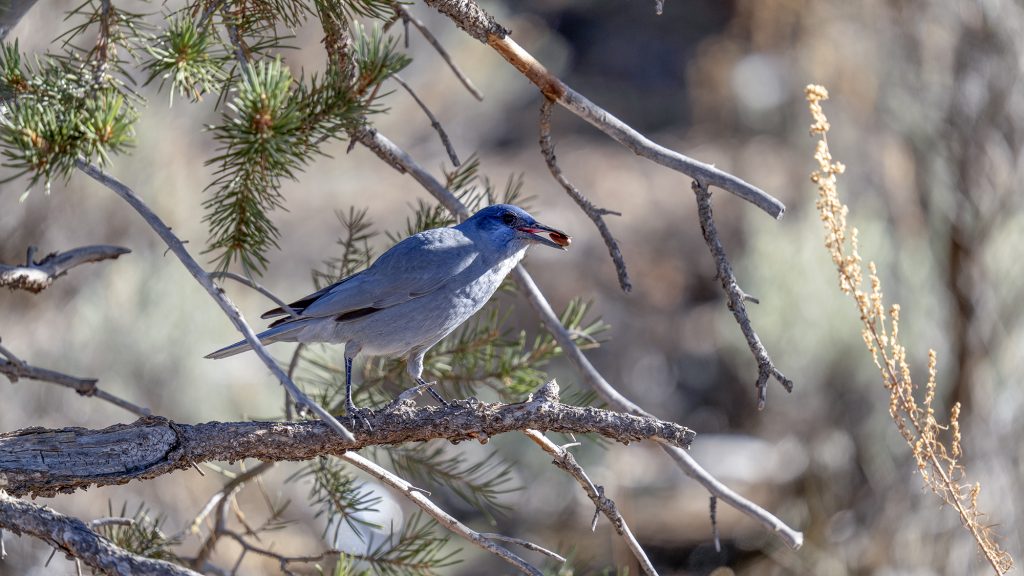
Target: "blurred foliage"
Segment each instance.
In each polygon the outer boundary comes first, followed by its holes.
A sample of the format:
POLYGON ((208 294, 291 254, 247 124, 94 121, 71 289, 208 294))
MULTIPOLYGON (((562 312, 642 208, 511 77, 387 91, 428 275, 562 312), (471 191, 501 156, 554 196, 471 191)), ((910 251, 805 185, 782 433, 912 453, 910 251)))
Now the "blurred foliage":
POLYGON ((181 543, 180 538, 176 536, 169 537, 160 529, 165 519, 161 516, 152 517, 145 503, 140 503, 133 513, 129 516, 127 503, 123 503, 119 511, 115 512, 112 502, 108 502, 109 519, 128 522, 126 523, 102 523, 96 528, 96 532, 117 546, 132 553, 151 558, 173 562, 178 562, 179 560, 173 548, 181 543))

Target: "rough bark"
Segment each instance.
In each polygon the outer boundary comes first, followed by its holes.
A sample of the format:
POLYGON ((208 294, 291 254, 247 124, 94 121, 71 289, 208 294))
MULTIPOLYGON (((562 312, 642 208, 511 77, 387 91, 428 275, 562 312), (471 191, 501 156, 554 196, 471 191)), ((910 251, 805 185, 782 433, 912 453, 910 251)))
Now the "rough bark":
POLYGON ((123 254, 130 253, 129 249, 116 246, 96 245, 78 248, 62 253, 53 252, 38 262, 33 261, 32 254, 35 249, 31 249, 25 265, 12 265, 0 264, 0 286, 12 289, 22 289, 37 293, 50 286, 55 279, 65 274, 72 268, 88 262, 96 262, 108 259, 115 259, 123 254))
POLYGON ((68 555, 78 559, 98 572, 121 576, 199 576, 196 572, 175 564, 132 554, 116 546, 93 531, 81 520, 58 513, 50 509, 11 497, 0 490, 0 527, 15 534, 27 534, 40 539, 68 555))
POLYGON ((213 422, 193 425, 179 424, 157 417, 144 417, 129 425, 116 425, 100 430, 77 428, 58 429, 30 428, 0 435, 0 487, 15 495, 49 496, 91 486, 123 484, 132 480, 152 478, 205 461, 235 461, 250 458, 266 461, 307 460, 326 454, 337 454, 370 446, 445 439, 455 443, 466 440, 487 441, 492 435, 530 429, 545 431, 598 434, 623 443, 644 440, 659 440, 682 448, 689 445, 696 433, 678 424, 593 408, 571 406, 558 403, 558 385, 551 381, 526 403, 510 404, 459 401, 444 407, 419 407, 408 401, 372 414, 365 423, 356 420, 356 441, 347 441, 322 422, 213 422))

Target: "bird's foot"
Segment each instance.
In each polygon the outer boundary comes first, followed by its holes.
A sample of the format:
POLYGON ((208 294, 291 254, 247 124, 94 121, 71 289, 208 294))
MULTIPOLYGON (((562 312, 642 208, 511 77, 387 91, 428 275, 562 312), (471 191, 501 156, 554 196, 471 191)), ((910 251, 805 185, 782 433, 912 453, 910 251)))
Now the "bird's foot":
POLYGON ((356 428, 357 421, 362 423, 368 431, 372 431, 373 429, 369 422, 368 417, 373 416, 373 411, 371 409, 361 408, 357 408, 353 403, 349 402, 346 405, 346 415, 350 422, 351 428, 356 428))
MULTIPOLYGON (((431 387, 437 383, 435 382, 426 382, 422 380, 418 380, 418 384, 401 392, 392 404, 396 405, 406 400, 413 399, 421 395, 424 389, 429 390, 432 394, 436 396, 436 394, 431 387)), ((440 402, 444 403, 443 398, 440 402)))

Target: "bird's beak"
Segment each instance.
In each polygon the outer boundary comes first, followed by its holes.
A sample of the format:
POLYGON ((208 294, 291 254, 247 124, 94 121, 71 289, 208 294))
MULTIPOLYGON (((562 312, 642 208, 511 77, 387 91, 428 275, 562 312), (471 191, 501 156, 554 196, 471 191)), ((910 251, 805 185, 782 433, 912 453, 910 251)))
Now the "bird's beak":
POLYGON ((572 238, 568 235, 561 231, 538 223, 533 223, 535 224, 522 226, 515 228, 519 231, 524 233, 530 239, 536 242, 552 247, 564 250, 571 244, 572 238))

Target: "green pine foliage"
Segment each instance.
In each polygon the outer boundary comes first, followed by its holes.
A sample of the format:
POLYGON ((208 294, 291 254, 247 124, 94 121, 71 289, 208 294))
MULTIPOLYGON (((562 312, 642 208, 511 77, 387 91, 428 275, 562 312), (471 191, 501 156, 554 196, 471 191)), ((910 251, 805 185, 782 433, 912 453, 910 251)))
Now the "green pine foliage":
POLYGON ((325 286, 338 281, 368 267, 373 259, 373 251, 368 241, 377 234, 373 230, 373 225, 368 216, 369 208, 357 209, 351 206, 347 213, 339 210, 334 212, 343 230, 343 235, 337 241, 342 255, 325 260, 323 270, 314 270, 312 273, 314 286, 319 290, 325 286))
POLYGON ((204 94, 219 91, 227 77, 224 67, 229 55, 222 52, 218 55, 214 48, 213 28, 206 26, 199 26, 193 19, 179 15, 170 17, 169 26, 146 47, 149 58, 144 65, 144 71, 148 72, 147 85, 159 78, 159 88, 161 92, 169 82, 169 102, 172 106, 174 95, 178 94, 193 101, 199 101, 204 94))
POLYGON ((131 523, 127 525, 121 524, 105 524, 97 527, 95 531, 113 544, 129 552, 151 558, 173 562, 180 561, 172 548, 181 543, 177 537, 169 537, 162 531, 161 527, 165 519, 161 516, 152 517, 147 507, 142 502, 130 516, 128 512, 127 502, 123 504, 119 511, 115 513, 112 503, 108 502, 109 517, 130 519, 131 523))
POLYGON ((124 153, 132 144, 137 116, 136 105, 138 97, 128 88, 134 82, 126 66, 134 60, 137 45, 146 34, 140 15, 119 10, 109 2, 90 1, 77 6, 67 17, 75 23, 62 37, 64 53, 46 54, 29 63, 22 57, 17 42, 3 45, 0 55, 0 90, 6 109, 0 120, 0 147, 4 160, 3 165, 15 171, 6 181, 25 176, 29 177, 29 189, 42 182, 47 189, 54 178, 67 181, 79 160, 108 164, 112 155, 124 153), (77 43, 89 31, 95 31, 95 42, 84 47, 77 43))
POLYGON ((496 514, 502 514, 511 508, 509 504, 500 500, 506 495, 521 490, 522 486, 517 483, 512 472, 512 464, 504 460, 495 452, 474 461, 462 451, 449 449, 449 442, 439 440, 417 447, 389 447, 374 450, 374 457, 388 460, 396 473, 418 486, 435 493, 442 489, 484 515, 492 525, 496 524, 496 514))
POLYGON ((236 260, 248 274, 259 274, 266 268, 268 250, 277 247, 279 232, 270 217, 271 212, 283 206, 280 188, 283 179, 296 179, 303 168, 321 152, 321 145, 328 140, 345 138, 349 131, 363 125, 367 115, 376 110, 373 103, 381 83, 409 63, 409 58, 397 52, 397 42, 375 28, 372 33, 357 35, 355 60, 359 73, 355 81, 334 67, 321 76, 312 76, 308 82, 296 79, 280 59, 260 61, 247 65, 234 97, 228 104, 220 124, 212 128, 220 152, 209 162, 218 166, 215 179, 209 186, 211 196, 204 204, 211 237, 207 251, 215 253, 218 267, 225 270, 236 260))
POLYGON ((360 527, 380 527, 363 519, 362 514, 376 510, 382 498, 373 493, 362 481, 357 479, 341 461, 332 457, 322 457, 304 466, 290 478, 291 481, 307 479, 311 481, 309 503, 317 510, 315 517, 324 518, 326 522, 323 537, 332 542, 337 541, 341 527, 347 525, 357 536, 363 533, 360 527))
POLYGON ((451 534, 447 532, 440 532, 434 522, 418 510, 399 531, 392 526, 388 537, 375 542, 371 540, 366 543, 366 550, 361 553, 343 554, 335 569, 335 576, 361 575, 371 573, 380 576, 435 576, 440 574, 439 570, 459 563, 461 560, 456 557, 459 551, 450 546, 451 534))

